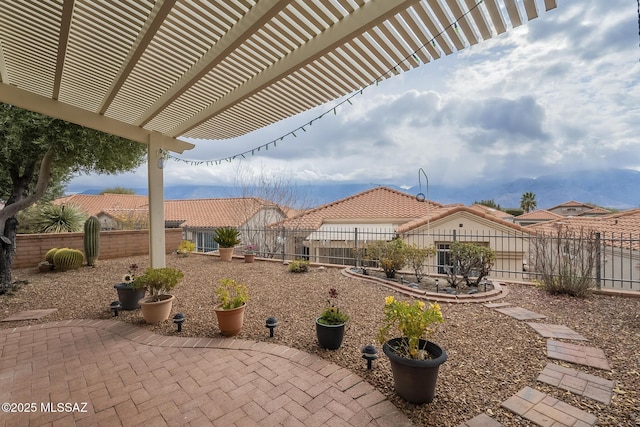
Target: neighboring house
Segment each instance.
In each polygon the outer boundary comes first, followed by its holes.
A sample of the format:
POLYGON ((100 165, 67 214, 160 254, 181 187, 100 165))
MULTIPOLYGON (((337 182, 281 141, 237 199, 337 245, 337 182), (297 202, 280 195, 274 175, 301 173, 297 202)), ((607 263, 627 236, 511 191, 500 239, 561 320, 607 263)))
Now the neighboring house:
POLYGON ((551 208, 547 211, 563 216, 580 216, 587 215, 591 216, 602 215, 610 214, 611 212, 599 207, 592 205, 575 201, 569 201, 551 208))
POLYGON ((488 214, 494 216, 505 221, 514 222, 514 216, 504 211, 476 203, 468 207, 481 213, 488 214))
POLYGON ((182 221, 185 239, 193 241, 196 245, 196 250, 203 252, 217 250, 218 246, 213 240, 216 228, 225 227, 234 227, 240 229, 243 244, 253 244, 258 252, 270 251, 268 237, 265 232, 269 224, 280 221, 286 218, 285 213, 277 205, 259 198, 249 197, 245 198, 192 199, 188 200, 165 200, 165 221, 182 221))
POLYGON ((442 206, 434 212, 430 219, 422 218, 403 224, 396 229, 397 234, 407 243, 423 247, 433 246, 436 250, 435 264, 431 263, 428 272, 432 273, 445 274, 447 268, 451 265, 449 252, 452 241, 470 242, 491 248, 494 252, 496 257, 490 276, 494 278, 521 278, 520 272, 523 268, 523 263, 529 251, 529 242, 533 232, 512 222, 508 216, 501 218, 502 215, 494 210, 479 209, 476 205, 468 207, 460 204, 442 206))
POLYGON ((563 216, 552 212, 548 210, 536 210, 531 212, 530 212, 517 216, 513 218, 514 223, 524 227, 548 221, 564 218, 563 216))
MULTIPOLYGON (((217 245, 213 240, 215 229, 221 227, 235 227, 240 230, 243 243, 253 243, 260 251, 260 246, 265 240, 264 231, 270 223, 281 221, 287 216, 277 205, 258 198, 243 198, 194 199, 186 200, 164 200, 165 226, 169 228, 182 227, 184 238, 195 242, 197 251, 210 251, 217 250, 217 245)), ((104 230, 128 228, 135 229, 148 228, 148 200, 146 196, 114 194, 94 195, 76 195, 54 200, 54 204, 72 204, 81 208, 89 215, 98 216, 104 230)))
POLYGON ((277 224, 277 228, 286 232, 286 252, 302 256, 314 262, 342 264, 355 258, 354 248, 363 248, 367 241, 376 240, 388 240, 394 237, 398 226, 410 221, 429 215, 442 204, 429 201, 419 202, 415 196, 385 187, 378 187, 311 209, 277 224))
POLYGON ((598 233, 599 248, 598 255, 600 262, 596 267, 595 277, 600 277, 600 283, 602 287, 627 290, 632 289, 637 289, 640 282, 640 209, 633 209, 603 216, 589 217, 590 216, 568 217, 554 220, 528 227, 538 233, 557 234, 559 228, 566 228, 578 235, 585 236, 586 232, 593 231, 598 233))

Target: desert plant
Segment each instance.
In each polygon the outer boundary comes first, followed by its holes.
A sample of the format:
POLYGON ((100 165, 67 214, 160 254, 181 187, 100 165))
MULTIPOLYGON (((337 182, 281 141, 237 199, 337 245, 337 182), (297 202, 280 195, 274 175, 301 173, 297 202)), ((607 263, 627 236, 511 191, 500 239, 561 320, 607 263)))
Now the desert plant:
POLYGON ((187 240, 182 240, 177 250, 179 255, 180 254, 186 256, 190 253, 195 249, 195 243, 191 241, 187 240))
POLYGON ((595 265, 597 248, 596 231, 587 229, 572 230, 565 226, 559 225, 555 233, 540 233, 536 235, 531 244, 532 254, 533 275, 550 294, 565 294, 578 297, 584 297, 588 295, 590 289, 593 285, 593 272, 595 265))
POLYGON ((215 293, 221 309, 228 310, 240 307, 248 301, 248 290, 245 284, 229 278, 219 279, 215 293))
POLYGON ((450 246, 450 260, 452 265, 447 271, 447 281, 453 288, 464 282, 468 286, 478 286, 482 279, 487 276, 495 261, 495 253, 491 248, 471 242, 461 242, 453 241, 450 246), (471 279, 475 276, 475 280, 471 279))
POLYGON ((240 237, 240 232, 236 229, 232 227, 223 227, 215 230, 215 235, 212 239, 222 248, 231 248, 237 245, 241 242, 240 237))
POLYGON ((291 261, 288 268, 290 272, 295 273, 301 273, 308 272, 309 268, 310 262, 305 260, 295 260, 291 261))
POLYGON ((418 282, 421 282, 422 279, 426 274, 424 270, 425 263, 428 258, 436 254, 436 250, 433 245, 422 248, 414 244, 405 246, 405 256, 408 264, 414 272, 415 275, 418 282))
POLYGON ((394 278, 397 271, 401 269, 406 264, 406 245, 401 239, 394 239, 390 241, 376 241, 368 243, 366 249, 366 260, 376 261, 383 270, 387 278, 394 278))
POLYGON ((51 264, 54 264, 53 260, 56 252, 60 249, 56 248, 51 248, 45 255, 45 261, 46 261, 51 264))
POLYGON ((80 250, 67 248, 62 248, 57 251, 53 257, 53 263, 55 269, 61 271, 65 271, 78 268, 82 266, 83 260, 83 254, 80 250))
POLYGON ((162 295, 168 294, 170 290, 174 288, 184 276, 180 270, 170 267, 164 267, 162 268, 147 268, 144 274, 134 277, 133 286, 136 288, 144 288, 149 294, 151 298, 151 301, 158 301, 162 299, 162 295))
POLYGON ((61 205, 45 204, 40 207, 36 215, 34 229, 39 233, 50 233, 73 232, 77 232, 82 230, 83 224, 87 216, 80 208, 74 205, 61 205))
POLYGON ((98 258, 100 249, 100 231, 101 225, 99 219, 95 216, 91 216, 85 221, 84 228, 84 244, 85 258, 86 256, 88 266, 94 266, 98 258))

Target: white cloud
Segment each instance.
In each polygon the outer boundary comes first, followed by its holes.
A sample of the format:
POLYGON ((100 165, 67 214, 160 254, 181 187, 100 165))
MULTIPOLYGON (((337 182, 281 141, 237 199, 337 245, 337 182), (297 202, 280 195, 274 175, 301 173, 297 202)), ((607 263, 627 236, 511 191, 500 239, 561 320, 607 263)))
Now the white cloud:
MULTIPOLYGON (((587 2, 560 0, 558 8, 517 29, 369 88, 352 100, 353 105, 345 104, 297 134, 243 160, 246 164, 278 171, 285 170, 302 183, 332 181, 405 185, 417 185, 417 169, 424 168, 433 184, 462 184, 483 179, 509 179, 538 176, 565 170, 636 167, 640 163, 637 136, 640 132, 638 117, 640 94, 640 57, 636 8, 627 0, 614 0, 587 2)), ((197 148, 178 157, 203 161, 225 158, 276 139, 335 106, 335 102, 237 139, 197 143, 197 148)), ((165 186, 187 183, 212 184, 232 184, 235 161, 231 164, 193 166, 187 163, 170 161, 165 170, 165 186)), ((146 186, 146 170, 143 166, 138 173, 125 175, 116 185, 146 186)), ((84 176, 74 182, 101 185, 112 180, 84 176)))

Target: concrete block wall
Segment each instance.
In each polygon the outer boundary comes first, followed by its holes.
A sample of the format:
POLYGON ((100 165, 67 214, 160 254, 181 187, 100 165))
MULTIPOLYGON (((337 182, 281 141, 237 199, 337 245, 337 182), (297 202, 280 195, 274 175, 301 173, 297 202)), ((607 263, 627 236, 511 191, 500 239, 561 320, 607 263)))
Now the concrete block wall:
MULTIPOLYGON (((60 248, 66 247, 76 249, 84 252, 83 233, 29 234, 22 234, 17 236, 16 245, 16 251, 13 262, 12 268, 23 268, 36 267, 43 259, 48 250, 55 247, 60 248)), ((99 259, 109 259, 149 254, 149 230, 120 230, 116 231, 100 231, 100 250, 99 259)), ((168 254, 179 247, 182 237, 182 229, 174 228, 165 230, 165 249, 168 254)))

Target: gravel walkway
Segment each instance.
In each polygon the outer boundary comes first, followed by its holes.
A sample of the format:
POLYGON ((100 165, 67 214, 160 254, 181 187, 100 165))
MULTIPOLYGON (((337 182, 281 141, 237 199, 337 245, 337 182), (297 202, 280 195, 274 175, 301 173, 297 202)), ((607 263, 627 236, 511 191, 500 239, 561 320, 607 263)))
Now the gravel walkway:
MULTIPOLYGON (((418 406, 406 403, 395 395, 388 361, 374 338, 381 323, 384 297, 393 293, 382 286, 343 276, 339 269, 313 270, 303 274, 291 274, 280 262, 258 262, 249 265, 238 259, 228 263, 213 257, 193 255, 185 258, 168 255, 167 264, 181 269, 186 276, 174 291, 177 301, 172 312, 184 312, 187 319, 183 327, 182 336, 220 336, 213 309, 215 284, 218 279, 228 277, 245 282, 249 288, 250 298, 240 338, 275 342, 313 353, 355 372, 365 378, 386 395, 417 425, 454 426, 479 414, 486 413, 507 426, 527 426, 529 422, 500 407, 501 403, 527 385, 598 416, 600 426, 640 426, 640 346, 640 300, 596 295, 584 300, 549 295, 532 286, 512 285, 504 301, 546 316, 545 323, 565 325, 587 338, 587 345, 602 348, 613 368, 610 372, 568 364, 566 366, 616 382, 615 396, 610 406, 559 390, 535 380, 546 365, 546 340, 525 323, 478 304, 460 304, 442 305, 446 323, 440 325, 432 340, 446 349, 449 359, 440 369, 435 402, 418 406), (314 320, 322 310, 330 287, 339 291, 338 305, 351 316, 342 348, 336 351, 321 350, 316 343, 314 320), (376 345, 381 356, 371 372, 366 370, 366 362, 361 357, 361 347, 372 343, 376 345), (280 324, 271 340, 264 321, 271 316, 276 316, 280 324)), ((14 270, 14 279, 29 282, 11 295, 0 296, 0 317, 4 318, 23 310, 58 308, 57 312, 37 321, 0 322, 0 329, 72 318, 110 318, 109 303, 117 298, 113 285, 120 281, 130 263, 138 263, 142 269, 148 265, 148 256, 123 259, 101 261, 96 268, 84 268, 64 273, 54 272, 42 274, 33 269, 14 270)), ((169 321, 156 326, 145 325, 138 311, 121 313, 119 320, 142 326, 156 333, 175 335, 175 326, 169 321)))

